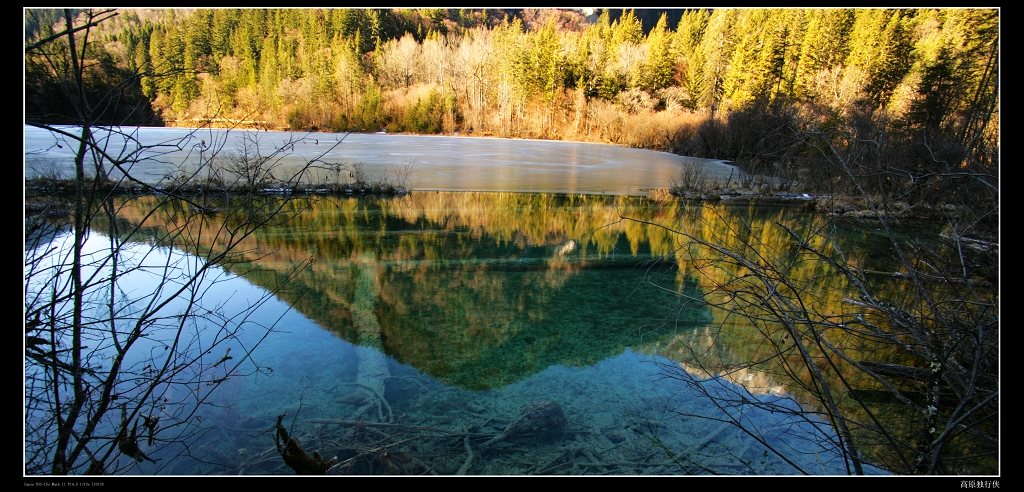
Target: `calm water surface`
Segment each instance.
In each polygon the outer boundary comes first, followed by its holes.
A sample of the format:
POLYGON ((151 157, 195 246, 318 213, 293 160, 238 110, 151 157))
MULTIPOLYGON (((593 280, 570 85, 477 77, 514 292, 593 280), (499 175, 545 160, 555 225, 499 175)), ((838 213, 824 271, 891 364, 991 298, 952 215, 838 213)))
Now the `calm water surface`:
MULTIPOLYGON (((207 302, 240 309, 272 289, 277 293, 257 310, 241 343, 253 342, 272 323, 275 331, 259 346, 247 376, 229 379, 192 423, 206 429, 183 449, 168 449, 157 464, 141 463, 132 472, 168 474, 290 474, 275 452, 270 427, 282 413, 308 450, 342 459, 377 443, 392 443, 390 469, 367 463, 362 473, 393 472, 455 474, 467 460, 462 434, 497 435, 528 408, 555 403, 566 416, 567 432, 543 439, 505 439, 484 447, 479 440, 468 474, 795 474, 799 471, 732 426, 679 414, 716 415, 706 401, 680 380, 681 371, 721 371, 759 355, 739 324, 693 300, 714 287, 699 274, 678 237, 661 228, 620 220, 624 215, 712 236, 746 223, 767 244, 784 244, 789 240, 773 223, 780 222, 799 232, 820 226, 820 219, 798 209, 686 204, 640 197, 497 193, 417 192, 398 198, 291 200, 289 221, 265 227, 241 245, 242 256, 202 298, 207 302), (720 367, 696 369, 690 357, 692 348, 714 346, 720 367)), ((746 370, 728 375, 721 390, 750 392, 751 402, 739 415, 765 430, 764 439, 800 457, 799 466, 810 473, 845 474, 843 460, 809 440, 813 426, 757 407, 757 401, 775 401, 796 407, 803 397, 793 383, 775 373, 746 370)), ((181 207, 166 206, 148 220, 143 236, 128 238, 142 248, 179 223, 181 207)), ((119 219, 136 224, 156 202, 152 196, 121 201, 119 219)), ((216 230, 231 217, 216 217, 195 229, 203 248, 218 248, 216 230)), ((819 280, 821 309, 839 308, 843 293, 828 279, 819 280)), ((870 256, 873 240, 869 232, 846 233, 852 255, 870 256)), ((175 248, 160 247, 149 260, 160 265, 160 255, 189 255, 175 248)), ((90 238, 91 249, 110 247, 98 229, 90 238)))

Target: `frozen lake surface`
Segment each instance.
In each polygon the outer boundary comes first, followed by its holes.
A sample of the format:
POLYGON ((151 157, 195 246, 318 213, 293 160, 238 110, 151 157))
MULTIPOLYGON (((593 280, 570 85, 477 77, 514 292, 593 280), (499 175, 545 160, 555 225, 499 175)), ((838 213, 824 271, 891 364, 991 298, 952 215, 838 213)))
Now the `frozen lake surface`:
MULTIPOLYGON (((412 169, 406 186, 413 190, 474 191, 498 191, 643 195, 651 189, 668 189, 686 163, 703 163, 709 176, 723 178, 739 170, 723 161, 685 157, 663 152, 592 143, 475 137, 324 133, 142 127, 120 127, 113 132, 101 130, 109 155, 139 154, 132 166, 132 175, 153 184, 167 176, 193 169, 196 164, 216 153, 221 156, 239 155, 246 140, 257 142, 261 155, 275 155, 284 167, 293 169, 313 159, 324 165, 361 163, 371 179, 392 178, 397 171, 412 169)), ((71 138, 33 127, 25 126, 25 164, 27 177, 58 170, 69 177, 73 171, 73 156, 77 146, 71 138)), ((335 179, 326 171, 316 171, 311 178, 315 180, 335 179)), ((75 134, 75 127, 60 127, 75 134)))

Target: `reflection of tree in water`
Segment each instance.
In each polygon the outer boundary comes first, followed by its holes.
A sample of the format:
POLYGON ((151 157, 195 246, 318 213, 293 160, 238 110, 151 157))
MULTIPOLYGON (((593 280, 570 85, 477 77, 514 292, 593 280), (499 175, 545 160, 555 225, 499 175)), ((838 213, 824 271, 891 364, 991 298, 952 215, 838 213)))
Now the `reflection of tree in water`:
MULTIPOLYGON (((855 442, 866 463, 878 463, 892 470, 905 470, 920 428, 921 408, 925 408, 928 397, 923 382, 930 363, 905 347, 921 343, 902 325, 892 325, 886 311, 867 309, 864 301, 882 299, 896 310, 927 320, 933 315, 919 297, 921 288, 940 298, 955 298, 955 284, 948 282, 913 283, 908 280, 907 268, 896 261, 887 237, 870 235, 871 228, 860 223, 849 232, 822 218, 793 220, 768 209, 750 209, 746 215, 735 210, 725 221, 719 208, 706 206, 680 229, 691 244, 674 252, 680 275, 697 277, 714 320, 702 329, 680 333, 659 352, 682 363, 666 373, 700 387, 715 386, 713 378, 738 384, 744 389, 717 399, 727 406, 746 403, 759 394, 784 394, 801 404, 800 416, 816 420, 840 412, 850 423, 849 441, 855 442), (828 252, 839 265, 848 266, 863 274, 875 299, 866 298, 851 279, 809 251, 828 252), (833 404, 826 404, 822 397, 821 382, 839 390, 833 404), (812 375, 807 359, 819 361, 821 376, 812 375), (887 376, 884 380, 867 372, 865 366, 887 376), (866 325, 881 327, 877 332, 857 328, 866 325), (769 301, 782 299, 795 299, 800 304, 769 301), (804 238, 803 248, 793 237, 804 238)), ((961 458, 950 459, 965 471, 991 469, 994 464, 984 453, 985 441, 965 432, 951 446, 961 458)), ((981 309, 992 304, 989 289, 979 288, 968 294, 978 308, 966 307, 956 314, 966 319, 983 319, 981 309)), ((934 242, 937 230, 927 231, 924 239, 934 242)), ((822 443, 833 438, 828 430, 820 436, 822 443)), ((932 266, 924 264, 913 267, 927 273, 932 266)), ((909 239, 914 230, 898 232, 909 239)))
MULTIPOLYGON (((445 381, 465 387, 490 388, 517 381, 555 363, 572 365, 591 364, 642 341, 638 335, 689 326, 702 316, 692 312, 687 319, 662 327, 678 304, 674 291, 638 292, 645 273, 672 282, 671 263, 647 268, 642 265, 669 249, 664 245, 657 251, 647 229, 624 223, 611 226, 622 209, 671 220, 673 210, 643 198, 471 193, 418 193, 394 199, 348 200, 325 199, 311 204, 308 210, 301 209, 285 224, 263 228, 262 233, 244 246, 244 254, 258 261, 237 270, 250 280, 265 287, 285 282, 281 273, 313 256, 313 264, 289 280, 284 296, 302 312, 352 342, 384 349, 391 355, 445 381), (381 333, 366 334, 356 314, 365 312, 359 286, 371 275, 377 300, 371 302, 381 333)), ((212 220, 202 225, 213 230, 221 226, 212 220)), ((213 237, 198 230, 195 235, 213 237)))
MULTIPOLYGON (((303 313, 355 343, 384 348, 399 359, 452 382, 473 387, 493 386, 485 376, 488 365, 511 353, 525 353, 519 364, 533 363, 537 371, 556 360, 535 355, 543 349, 580 349, 559 362, 580 365, 621 351, 639 323, 628 320, 640 313, 652 324, 668 318, 678 303, 672 294, 655 289, 636 291, 646 271, 636 265, 661 256, 668 262, 652 269, 650 281, 671 291, 685 288, 693 298, 701 292, 721 298, 728 293, 716 287, 741 272, 720 268, 712 254, 682 244, 666 230, 634 222, 619 222, 620 214, 673 226, 680 223, 706 238, 734 238, 730 246, 743 247, 745 238, 756 236, 762 251, 749 251, 754 257, 794 247, 789 237, 771 224, 781 221, 796 231, 807 232, 822 226, 805 213, 788 208, 690 205, 674 200, 660 202, 647 198, 498 193, 415 193, 401 197, 382 199, 325 199, 288 207, 296 213, 283 224, 266 227, 242 247, 243 254, 257 261, 243 274, 258 285, 271 286, 285 280, 278 274, 314 257, 313 264, 289 281, 285 296, 303 313), (354 327, 352 306, 357 297, 356 287, 368 267, 374 272, 380 298, 375 310, 383 333, 367 337, 354 327), (623 336, 602 354, 582 349, 595 340, 608 340, 609 311, 623 336), (569 256, 556 253, 569 240, 579 245, 569 256), (473 368, 474 374, 457 375, 459 368, 473 368), (622 299, 618 312, 606 305, 622 299)), ((732 367, 758 358, 759 353, 744 325, 722 319, 723 311, 715 309, 712 325, 724 327, 716 338, 716 359, 711 366, 732 367)), ((819 278, 813 262, 795 263, 793 274, 814 284, 819 311, 842 314, 846 290, 836 278, 819 278)), ((693 344, 697 331, 677 333, 676 344, 693 344)), ((681 351, 671 352, 672 343, 658 352, 685 360, 681 351)), ((689 313, 684 328, 703 318, 699 314, 689 313)), ((212 231, 221 226, 216 220, 201 224, 212 231)), ((509 382, 516 379, 505 371, 496 371, 509 382)), ((131 218, 133 207, 125 207, 122 216, 131 218)), ((529 370, 519 369, 517 378, 530 374, 529 370)))
MULTIPOLYGON (((661 228, 631 221, 619 222, 620 215, 687 229, 706 238, 733 238, 732 248, 747 248, 751 258, 795 250, 790 237, 772 224, 780 223, 809 237, 824 224, 803 211, 782 207, 693 206, 677 201, 658 202, 647 198, 563 196, 491 193, 418 193, 391 199, 325 199, 292 207, 296 214, 285 223, 265 228, 242 249, 253 262, 250 269, 235 269, 252 282, 269 287, 285 281, 281 273, 312 257, 314 263, 289 281, 284 297, 300 311, 353 343, 382 349, 396 358, 448 383, 467 388, 494 388, 525 378, 553 364, 588 365, 633 347, 677 360, 696 375, 718 374, 756 394, 788 394, 801 401, 801 383, 776 364, 751 364, 763 358, 765 349, 748 325, 723 311, 679 302, 687 298, 722 303, 730 293, 720 287, 743 273, 661 228)), ((385 424, 394 416, 384 396, 403 384, 376 364, 368 356, 356 379, 366 395, 357 403, 360 415, 385 424)), ((813 263, 793 261, 788 274, 803 281, 814 296, 817 311, 828 316, 843 316, 847 289, 840 278, 825 276, 813 263)), ((876 271, 892 267, 862 252, 852 259, 876 271)), ((847 234, 850 244, 864 244, 871 239, 847 234)), ((461 401, 437 414, 451 414, 466 405, 461 401)), ((475 424, 497 433, 500 421, 485 424, 475 424)), ((886 358, 865 346, 864 357, 886 358)), ((474 422, 474 412, 463 409, 465 422, 474 422)), ((209 228, 221 227, 215 220, 202 225, 209 228)))

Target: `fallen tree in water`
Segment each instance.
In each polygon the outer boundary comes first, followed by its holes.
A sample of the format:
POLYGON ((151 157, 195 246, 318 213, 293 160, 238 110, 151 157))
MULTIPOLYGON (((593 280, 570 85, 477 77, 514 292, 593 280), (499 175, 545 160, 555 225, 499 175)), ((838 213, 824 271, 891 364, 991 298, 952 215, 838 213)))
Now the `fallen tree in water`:
POLYGON ((317 451, 311 456, 305 452, 298 441, 292 438, 282 424, 285 414, 277 416, 275 439, 275 445, 284 462, 299 475, 324 475, 333 463, 333 459, 324 460, 317 451))

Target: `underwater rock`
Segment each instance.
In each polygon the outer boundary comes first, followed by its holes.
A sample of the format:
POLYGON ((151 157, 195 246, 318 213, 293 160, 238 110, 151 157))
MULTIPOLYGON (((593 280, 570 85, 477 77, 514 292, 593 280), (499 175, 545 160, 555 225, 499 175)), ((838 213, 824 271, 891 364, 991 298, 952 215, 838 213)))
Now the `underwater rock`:
POLYGON ((510 424, 503 433, 508 438, 526 439, 544 442, 560 439, 565 435, 567 421, 562 409, 557 403, 547 400, 540 400, 532 403, 526 407, 520 417, 510 424))
POLYGON ((626 440, 626 436, 621 432, 617 430, 607 429, 602 432, 604 436, 612 442, 617 444, 622 442, 626 440))

